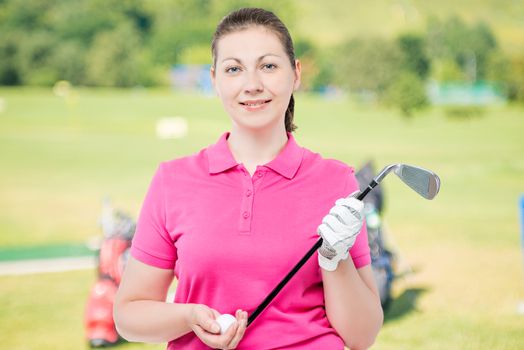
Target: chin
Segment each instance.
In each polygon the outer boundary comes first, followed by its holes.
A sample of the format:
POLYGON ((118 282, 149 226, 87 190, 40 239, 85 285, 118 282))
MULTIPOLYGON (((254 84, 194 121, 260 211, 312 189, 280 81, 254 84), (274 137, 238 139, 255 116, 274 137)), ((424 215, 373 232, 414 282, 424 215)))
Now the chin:
POLYGON ((243 119, 236 119, 235 122, 239 128, 251 131, 262 131, 275 129, 280 124, 284 125, 284 120, 282 119, 275 120, 273 119, 269 120, 261 118, 255 118, 247 119, 241 118, 243 119))
POLYGON ((239 128, 240 129, 252 132, 260 132, 273 129, 272 125, 264 124, 259 125, 257 124, 241 124, 237 123, 237 124, 239 128))

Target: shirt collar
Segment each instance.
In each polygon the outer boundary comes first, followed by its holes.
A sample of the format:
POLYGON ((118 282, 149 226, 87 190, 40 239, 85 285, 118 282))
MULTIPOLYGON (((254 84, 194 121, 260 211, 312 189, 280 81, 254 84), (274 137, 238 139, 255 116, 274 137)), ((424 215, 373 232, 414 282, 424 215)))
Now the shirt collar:
POLYGON ((209 173, 214 174, 219 173, 227 170, 237 165, 238 165, 231 152, 228 147, 227 140, 230 132, 226 132, 219 138, 218 142, 208 147, 207 150, 209 166, 209 173))
MULTIPOLYGON (((291 179, 295 176, 301 164, 304 150, 296 142, 291 133, 287 133, 288 140, 284 148, 275 159, 264 165, 285 177, 291 179)), ((209 165, 209 172, 212 174, 220 173, 238 165, 231 152, 227 144, 227 137, 229 136, 229 132, 225 132, 216 143, 208 147, 207 150, 209 165)))

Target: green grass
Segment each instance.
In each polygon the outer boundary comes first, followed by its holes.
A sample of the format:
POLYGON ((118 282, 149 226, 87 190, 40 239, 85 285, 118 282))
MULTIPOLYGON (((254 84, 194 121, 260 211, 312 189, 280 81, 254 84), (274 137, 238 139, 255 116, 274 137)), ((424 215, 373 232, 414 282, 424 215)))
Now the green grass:
MULTIPOLYGON (((83 321, 85 302, 94 281, 94 272, 90 271, 43 274, 39 275, 14 277, 1 277, 0 298, 0 336, 1 348, 7 350, 26 350, 87 349, 87 343, 84 337, 83 321)), ((118 349, 154 349, 158 350, 165 349, 165 345, 124 344, 118 349)))
MULTIPOLYGON (((433 201, 423 201, 392 176, 384 182, 387 200, 385 221, 402 259, 399 264, 402 269, 409 265, 414 272, 399 280, 395 287, 396 299, 386 316, 386 321, 374 349, 511 349, 524 348, 524 316, 516 314, 516 306, 524 297, 522 253, 520 246, 517 202, 524 189, 524 109, 520 107, 490 107, 483 118, 458 121, 448 119, 440 109, 431 109, 411 120, 404 119, 395 112, 372 106, 359 105, 346 100, 326 100, 313 96, 298 94, 296 122, 299 126, 296 136, 299 143, 326 156, 340 159, 357 166, 369 158, 375 159, 377 167, 396 162, 411 163, 432 169, 440 175, 442 182, 441 194, 433 201)), ((97 224, 103 196, 110 195, 117 206, 136 216, 152 174, 160 161, 195 152, 213 142, 228 128, 228 120, 217 99, 165 91, 79 90, 76 102, 65 101, 46 90, 20 89, 0 89, 0 96, 6 100, 7 108, 0 116, 0 194, 0 248, 45 244, 81 243, 100 233, 97 224), (156 118, 169 115, 186 117, 189 124, 189 137, 174 141, 157 140, 154 130, 156 118)), ((77 349, 83 346, 82 318, 84 302, 94 277, 92 272, 81 272, 0 278, 0 342, 2 349, 77 349)), ((123 347, 140 348, 137 344, 123 347)))

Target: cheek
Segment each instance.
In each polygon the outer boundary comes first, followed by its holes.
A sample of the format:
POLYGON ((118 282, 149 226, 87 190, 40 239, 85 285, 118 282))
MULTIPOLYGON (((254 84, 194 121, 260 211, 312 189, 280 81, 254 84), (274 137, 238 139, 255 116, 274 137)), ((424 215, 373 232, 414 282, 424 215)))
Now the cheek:
POLYGON ((285 76, 281 75, 276 75, 270 77, 266 86, 270 87, 272 92, 277 95, 285 96, 289 95, 290 96, 293 91, 293 79, 286 75, 285 76))
POLYGON ((220 96, 223 101, 227 102, 231 99, 236 98, 240 90, 240 85, 238 81, 234 79, 221 79, 217 84, 217 88, 220 96))

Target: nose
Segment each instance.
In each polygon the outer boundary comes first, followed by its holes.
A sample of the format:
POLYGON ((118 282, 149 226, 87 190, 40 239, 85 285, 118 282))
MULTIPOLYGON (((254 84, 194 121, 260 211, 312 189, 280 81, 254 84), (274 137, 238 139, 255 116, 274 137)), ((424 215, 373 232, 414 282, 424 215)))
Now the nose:
POLYGON ((258 72, 254 71, 255 72, 251 72, 246 75, 247 76, 244 90, 246 94, 251 94, 251 95, 260 93, 264 90, 263 83, 258 74, 258 72))

